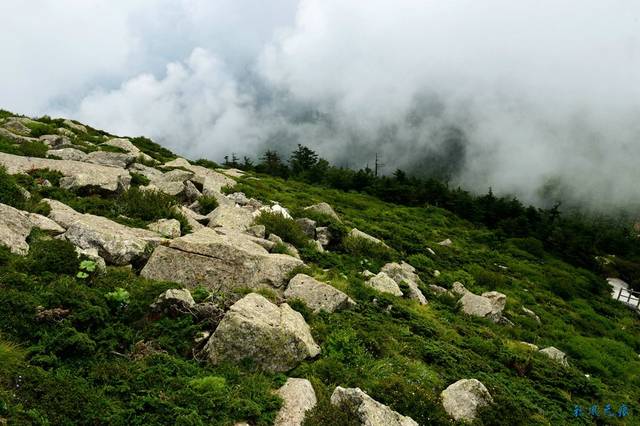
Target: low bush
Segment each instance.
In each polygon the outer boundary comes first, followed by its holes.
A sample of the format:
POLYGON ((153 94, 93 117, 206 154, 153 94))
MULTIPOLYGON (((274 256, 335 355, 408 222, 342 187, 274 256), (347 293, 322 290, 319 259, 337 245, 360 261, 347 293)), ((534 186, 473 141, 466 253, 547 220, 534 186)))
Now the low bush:
POLYGON ((255 223, 265 226, 267 234, 275 234, 285 241, 290 243, 299 248, 304 247, 309 244, 309 238, 303 231, 299 224, 298 224, 292 219, 286 218, 282 215, 278 213, 264 212, 256 219, 255 223))
POLYGON ((29 266, 31 272, 38 275, 46 273, 73 275, 77 273, 80 263, 74 246, 66 240, 38 238, 34 241, 30 241, 30 247, 29 254, 27 258, 29 266))
POLYGON ((203 196, 198 199, 199 211, 200 213, 205 215, 216 209, 218 207, 218 203, 217 199, 213 196, 203 196))
POLYGON ((393 259, 394 255, 394 250, 381 244, 363 238, 348 236, 342 240, 342 246, 345 252, 353 256, 361 258, 368 258, 383 262, 389 261, 393 259))

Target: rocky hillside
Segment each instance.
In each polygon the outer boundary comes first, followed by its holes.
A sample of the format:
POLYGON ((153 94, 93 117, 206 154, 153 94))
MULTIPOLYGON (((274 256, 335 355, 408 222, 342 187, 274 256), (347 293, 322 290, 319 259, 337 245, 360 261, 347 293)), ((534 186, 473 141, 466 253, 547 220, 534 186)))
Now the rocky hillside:
POLYGON ((612 299, 605 279, 559 260, 533 239, 515 238, 471 224, 448 211, 430 206, 410 207, 387 203, 370 196, 221 167, 209 160, 187 161, 145 138, 117 137, 70 120, 20 117, 1 111, 0 122, 0 424, 229 425, 379 425, 476 424, 481 425, 640 424, 640 319, 630 310, 612 299))

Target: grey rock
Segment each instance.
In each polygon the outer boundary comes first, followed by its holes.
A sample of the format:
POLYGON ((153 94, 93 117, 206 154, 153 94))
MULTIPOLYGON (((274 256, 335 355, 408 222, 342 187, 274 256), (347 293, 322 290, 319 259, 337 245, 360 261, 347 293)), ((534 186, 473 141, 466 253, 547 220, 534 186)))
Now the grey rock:
POLYGON ((331 395, 331 404, 345 411, 351 416, 357 418, 362 426, 418 426, 418 423, 409 417, 402 415, 383 404, 375 400, 358 388, 345 388, 338 386, 331 395))
POLYGON ((9 174, 27 173, 35 169, 48 169, 62 173, 65 177, 61 181, 60 186, 66 189, 77 189, 92 186, 98 187, 106 191, 112 191, 125 190, 130 186, 131 177, 128 171, 118 168, 69 160, 60 160, 26 157, 18 156, 4 153, 0 153, 0 164, 5 166, 9 174))
POLYGON ((384 272, 381 272, 371 278, 365 283, 369 286, 380 292, 387 293, 397 296, 402 296, 403 294, 398 285, 391 277, 384 272))
POLYGON ((141 272, 141 276, 152 279, 177 282, 191 288, 202 285, 212 290, 225 291, 241 288, 257 288, 268 286, 279 288, 284 284, 287 276, 291 271, 304 264, 299 259, 283 254, 271 254, 254 240, 255 238, 237 231, 223 228, 203 228, 193 233, 170 241, 168 247, 158 246, 141 272))
POLYGON ((208 225, 210 228, 221 227, 225 227, 231 229, 235 229, 240 231, 244 231, 250 227, 254 223, 254 218, 251 212, 245 209, 236 206, 220 205, 207 216, 210 218, 208 225))
POLYGON ((288 378, 285 384, 275 392, 283 399, 283 405, 277 414, 274 424, 274 426, 301 426, 305 418, 306 413, 314 408, 317 403, 316 395, 312 385, 308 380, 299 378, 288 378))
POLYGON ((54 156, 62 160, 85 161, 87 156, 84 152, 74 148, 60 148, 62 149, 49 150, 46 155, 50 157, 54 156))
POLYGON ((286 303, 278 307, 259 294, 251 293, 234 304, 226 314, 205 346, 204 351, 211 363, 216 364, 224 361, 239 362, 245 359, 251 359, 262 369, 273 372, 287 371, 297 366, 303 359, 316 356, 320 351, 311 334, 310 329, 301 314, 290 308, 286 303))
POLYGON ((423 305, 428 303, 426 298, 419 288, 419 284, 422 282, 412 266, 405 262, 399 264, 394 262, 383 265, 381 271, 386 273, 390 277, 399 285, 403 283, 408 286, 408 291, 406 295, 410 299, 414 300, 423 305))
POLYGON ((72 145, 71 140, 67 136, 61 135, 56 135, 53 134, 49 135, 43 135, 39 137, 39 140, 44 143, 48 146, 54 148, 63 148, 61 147, 72 145))
POLYGON ((255 225, 248 227, 246 231, 249 235, 252 235, 256 237, 264 239, 266 234, 266 227, 263 225, 255 225))
POLYGON ((162 293, 151 306, 151 309, 155 311, 161 311, 174 313, 187 312, 193 307, 195 306, 195 302, 189 290, 187 289, 169 289, 162 293))
POLYGON ((152 223, 147 226, 148 229, 157 233, 167 238, 175 238, 180 237, 181 233, 181 229, 180 222, 175 219, 161 219, 157 221, 152 223))
POLYGON ((558 349, 552 346, 538 350, 539 352, 544 354, 553 360, 561 364, 562 366, 567 367, 569 366, 565 353, 558 349))
POLYGON ((313 312, 317 313, 323 310, 330 313, 340 309, 348 308, 356 303, 344 293, 328 284, 318 281, 312 277, 304 274, 297 274, 289 283, 284 295, 287 300, 297 299, 303 301, 313 312))
POLYGON ((129 153, 119 153, 103 151, 95 151, 88 154, 87 155, 84 161, 90 163, 120 168, 123 169, 134 162, 136 157, 129 153))
POLYGON ((317 204, 306 207, 305 210, 307 210, 326 215, 340 222, 342 221, 335 211, 327 202, 322 202, 317 204))
POLYGON ((14 254, 27 255, 29 248, 26 239, 33 228, 39 228, 52 235, 57 235, 63 233, 64 229, 50 219, 40 215, 19 210, 4 204, 0 204, 0 244, 7 246, 14 254))
POLYGON ((300 219, 296 219, 296 223, 300 226, 302 230, 309 238, 314 239, 316 238, 316 223, 315 221, 308 218, 298 218, 300 219))
POLYGON ((65 119, 63 123, 74 131, 82 133, 86 133, 87 132, 87 128, 83 125, 74 122, 74 121, 67 119, 65 119))
POLYGON ((331 239, 331 235, 330 231, 328 227, 317 227, 315 231, 316 233, 316 237, 317 239, 323 247, 325 247, 330 244, 331 239))
POLYGON ((450 385, 441 393, 442 403, 445 410, 454 420, 468 421, 472 421, 476 418, 478 409, 491 404, 493 400, 490 394, 484 385, 479 381, 475 379, 462 379, 450 385))

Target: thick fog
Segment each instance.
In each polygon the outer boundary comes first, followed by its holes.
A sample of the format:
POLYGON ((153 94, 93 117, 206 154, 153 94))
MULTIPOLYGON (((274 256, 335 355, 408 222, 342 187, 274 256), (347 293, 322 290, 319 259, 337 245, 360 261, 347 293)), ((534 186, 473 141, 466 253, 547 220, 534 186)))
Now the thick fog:
POLYGON ((334 0, 143 0, 134 2, 107 0, 36 0, 29 2, 8 1, 0 3, 0 15, 7 17, 0 35, 3 51, 0 72, 0 107, 25 114, 67 116, 122 135, 146 135, 188 157, 219 160, 226 154, 257 156, 268 146, 288 153, 298 142, 314 148, 321 156, 349 167, 373 166, 375 152, 383 159, 386 174, 400 167, 419 175, 446 177, 453 184, 484 193, 491 186, 496 193, 517 195, 527 201, 541 204, 555 197, 602 210, 640 204, 640 5, 639 1, 552 0, 468 0, 364 1, 334 0))

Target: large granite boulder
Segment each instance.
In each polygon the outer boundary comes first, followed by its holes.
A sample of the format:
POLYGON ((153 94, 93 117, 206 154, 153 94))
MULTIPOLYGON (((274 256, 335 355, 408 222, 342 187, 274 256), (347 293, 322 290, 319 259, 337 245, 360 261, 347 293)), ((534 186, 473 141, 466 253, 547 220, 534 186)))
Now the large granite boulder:
POLYGON ((354 228, 348 233, 348 237, 351 238, 358 239, 362 239, 368 242, 373 244, 377 244, 388 248, 388 247, 383 241, 355 228, 354 228))
POLYGON ((491 404, 493 400, 490 394, 484 385, 479 381, 475 379, 462 379, 448 386, 441 394, 442 403, 445 410, 454 420, 472 421, 476 418, 478 409, 491 404))
POLYGON ((298 218, 300 219, 296 219, 296 222, 300 227, 305 234, 311 239, 315 239, 316 237, 316 221, 312 220, 308 218, 298 218))
POLYGON ((94 164, 79 161, 47 159, 41 158, 26 157, 3 153, 0 153, 0 165, 4 166, 9 174, 27 173, 35 169, 48 169, 62 173, 64 176, 61 180, 60 186, 66 189, 77 189, 87 187, 98 187, 106 191, 113 191, 126 190, 129 186, 131 181, 131 177, 128 171, 120 168, 94 164))
POLYGON ((304 274, 297 274, 290 281, 284 295, 287 300, 296 299, 303 301, 313 312, 317 313, 323 310, 327 312, 333 312, 355 304, 355 302, 344 293, 328 284, 315 280, 314 278, 304 274))
POLYGON ((279 411, 274 422, 274 426, 301 426, 305 418, 306 413, 315 407, 317 403, 316 395, 313 387, 308 380, 299 378, 288 378, 285 384, 276 391, 277 395, 281 397, 283 401, 283 405, 279 411))
POLYGON ((181 233, 181 227, 180 222, 176 219, 160 219, 148 225, 148 229, 157 233, 167 238, 175 238, 180 237, 181 233))
POLYGON ((143 258, 156 246, 165 241, 158 233, 143 229, 127 227, 104 217, 88 214, 82 214, 59 202, 45 199, 52 209, 48 217, 67 229, 63 236, 74 245, 82 249, 96 249, 101 257, 108 263, 115 265, 126 265, 139 258, 143 258))
POLYGON ((305 210, 307 210, 325 215, 330 217, 334 219, 339 222, 341 222, 340 218, 334 210, 327 202, 322 202, 317 204, 306 207, 305 210))
POLYGON ((396 281, 391 278, 387 273, 381 271, 381 272, 376 275, 372 276, 365 284, 380 292, 384 293, 388 293, 397 296, 402 296, 403 294, 398 285, 396 281))
POLYGON ((468 290, 460 282, 455 282, 452 289, 452 293, 463 296, 459 300, 464 314, 485 318, 497 323, 501 321, 503 312, 506 302, 506 295, 495 291, 482 293, 482 295, 477 295, 468 290))
POLYGON ((303 359, 316 356, 320 351, 311 334, 310 329, 301 314, 290 308, 286 303, 278 306, 270 302, 264 297, 255 293, 250 293, 230 307, 203 349, 211 363, 216 364, 226 361, 239 362, 245 359, 251 359, 258 366, 266 371, 277 372, 287 371, 297 366, 303 359))
POLYGON ((0 204, 0 244, 8 247, 14 254, 27 255, 29 248, 26 239, 33 228, 39 228, 53 235, 63 233, 64 229, 50 219, 40 215, 19 210, 13 207, 4 204, 0 204))
POLYGON ((224 228, 204 228, 190 234, 170 241, 168 247, 162 246, 157 247, 141 273, 145 278, 177 282, 189 287, 202 285, 212 290, 225 291, 240 288, 258 288, 266 286, 278 288, 284 284, 288 274, 304 263, 298 259, 284 254, 270 254, 266 249, 256 242, 255 238, 237 231, 224 228))
POLYGON ((545 355, 551 359, 561 364, 562 366, 567 367, 569 366, 565 353, 558 349, 552 346, 538 350, 539 352, 545 355))
POLYGON ((139 163, 133 163, 127 168, 130 172, 139 174, 145 177, 150 180, 157 178, 164 173, 153 167, 147 166, 143 164, 139 163))
POLYGON ((406 296, 411 299, 415 300, 422 305, 427 304, 427 299, 419 288, 419 284, 422 282, 418 275, 415 272, 415 268, 405 262, 398 263, 394 262, 383 265, 385 266, 380 270, 385 273, 398 284, 404 283, 408 288, 406 296))
POLYGON ((134 162, 136 158, 135 155, 128 153, 121 153, 102 151, 95 151, 88 154, 84 160, 85 161, 90 163, 97 164, 114 167, 121 168, 123 169, 134 162))
POLYGON ((146 162, 151 163, 159 163, 159 162, 143 152, 137 147, 128 139, 122 138, 112 138, 103 143, 105 145, 112 146, 121 149, 126 152, 133 155, 136 159, 140 159, 146 162))
POLYGON ((331 403, 355 418, 364 426, 418 426, 418 423, 409 417, 402 415, 383 404, 375 400, 358 388, 345 388, 338 386, 331 395, 331 403))
POLYGON ((182 168, 190 171, 194 173, 194 178, 192 179, 203 187, 203 195, 208 196, 221 195, 221 191, 223 187, 230 187, 235 185, 235 181, 229 177, 223 174, 205 167, 190 164, 188 161, 182 158, 177 158, 177 159, 164 164, 165 167, 170 168, 182 168))
POLYGON ((46 153, 48 157, 55 157, 62 160, 85 161, 87 156, 84 152, 74 148, 63 148, 59 149, 50 150, 46 153))
POLYGON ((208 225, 210 228, 221 227, 243 231, 247 230, 254 223, 254 218, 251 211, 234 205, 220 205, 206 216, 210 217, 208 225))
POLYGON ((150 307, 153 311, 160 312, 176 313, 187 312, 195 306, 195 302, 189 290, 187 289, 169 289, 162 293, 150 307))

